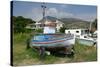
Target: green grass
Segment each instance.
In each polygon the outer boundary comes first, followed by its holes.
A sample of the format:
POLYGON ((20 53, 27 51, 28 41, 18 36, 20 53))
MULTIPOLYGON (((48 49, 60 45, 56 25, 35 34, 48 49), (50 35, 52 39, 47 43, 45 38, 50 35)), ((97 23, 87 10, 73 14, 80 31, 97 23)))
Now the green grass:
POLYGON ((64 57, 58 57, 53 55, 49 55, 49 57, 47 54, 45 60, 40 60, 39 57, 39 52, 37 50, 33 49, 31 49, 31 48, 27 50, 26 47, 26 41, 28 37, 29 39, 30 35, 29 33, 20 33, 18 34, 14 34, 13 39, 13 65, 17 66, 18 65, 31 65, 46 64, 58 64, 63 63, 78 62, 92 61, 96 61, 97 59, 97 51, 96 47, 90 46, 91 47, 79 44, 76 42, 75 47, 75 56, 72 58, 66 57, 68 56, 64 57))
POLYGON ((92 46, 88 46, 76 43, 75 48, 75 56, 73 60, 73 61, 77 62, 90 61, 96 61, 97 59, 97 51, 96 47, 92 46))

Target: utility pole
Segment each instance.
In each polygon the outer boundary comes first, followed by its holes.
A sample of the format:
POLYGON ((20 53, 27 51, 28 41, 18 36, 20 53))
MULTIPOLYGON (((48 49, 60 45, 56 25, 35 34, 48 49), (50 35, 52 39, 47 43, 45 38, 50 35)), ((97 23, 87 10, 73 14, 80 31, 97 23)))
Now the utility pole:
POLYGON ((43 20, 43 24, 42 25, 44 28, 45 24, 44 26, 45 18, 45 11, 46 7, 44 1, 41 6, 42 10, 43 10, 42 15, 43 13, 43 19, 42 17, 43 20))
POLYGON ((43 15, 43 19, 45 16, 45 10, 46 6, 43 4, 45 4, 44 2, 41 6, 43 10, 43 14, 42 12, 43 15))

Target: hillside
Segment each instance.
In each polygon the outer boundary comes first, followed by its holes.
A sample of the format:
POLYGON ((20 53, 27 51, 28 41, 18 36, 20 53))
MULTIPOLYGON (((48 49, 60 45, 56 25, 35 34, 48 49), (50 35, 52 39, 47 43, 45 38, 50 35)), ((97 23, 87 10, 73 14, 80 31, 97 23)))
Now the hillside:
POLYGON ((77 18, 61 18, 59 19, 55 17, 47 16, 46 17, 40 20, 39 22, 44 22, 46 20, 54 22, 57 20, 58 20, 64 23, 66 25, 63 25, 67 28, 89 28, 90 23, 87 21, 82 20, 77 18))

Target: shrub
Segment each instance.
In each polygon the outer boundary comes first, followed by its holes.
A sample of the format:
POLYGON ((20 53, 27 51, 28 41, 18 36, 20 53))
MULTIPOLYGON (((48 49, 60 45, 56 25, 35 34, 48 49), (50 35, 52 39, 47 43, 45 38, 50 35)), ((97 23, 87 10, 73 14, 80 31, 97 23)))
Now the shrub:
POLYGON ((43 29, 36 29, 35 31, 38 33, 43 33, 43 29))
POLYGON ((61 27, 59 31, 62 33, 65 33, 65 29, 67 29, 65 27, 61 27))

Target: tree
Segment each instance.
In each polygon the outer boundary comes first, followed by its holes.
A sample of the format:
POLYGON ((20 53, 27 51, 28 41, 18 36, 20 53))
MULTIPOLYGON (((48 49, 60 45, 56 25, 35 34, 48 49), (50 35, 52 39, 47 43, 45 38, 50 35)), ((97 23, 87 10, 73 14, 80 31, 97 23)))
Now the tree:
POLYGON ((33 23, 35 23, 35 21, 32 21, 32 19, 21 17, 23 16, 19 16, 17 17, 13 16, 12 18, 13 28, 14 32, 17 33, 21 32, 25 32, 25 29, 26 25, 33 23))
POLYGON ((97 19, 96 19, 92 22, 91 33, 92 33, 97 30, 97 19))
POLYGON ((59 31, 62 33, 65 33, 65 29, 67 29, 65 27, 61 27, 59 31))
POLYGON ((93 22, 92 26, 96 29, 97 29, 97 20, 96 18, 93 22))

